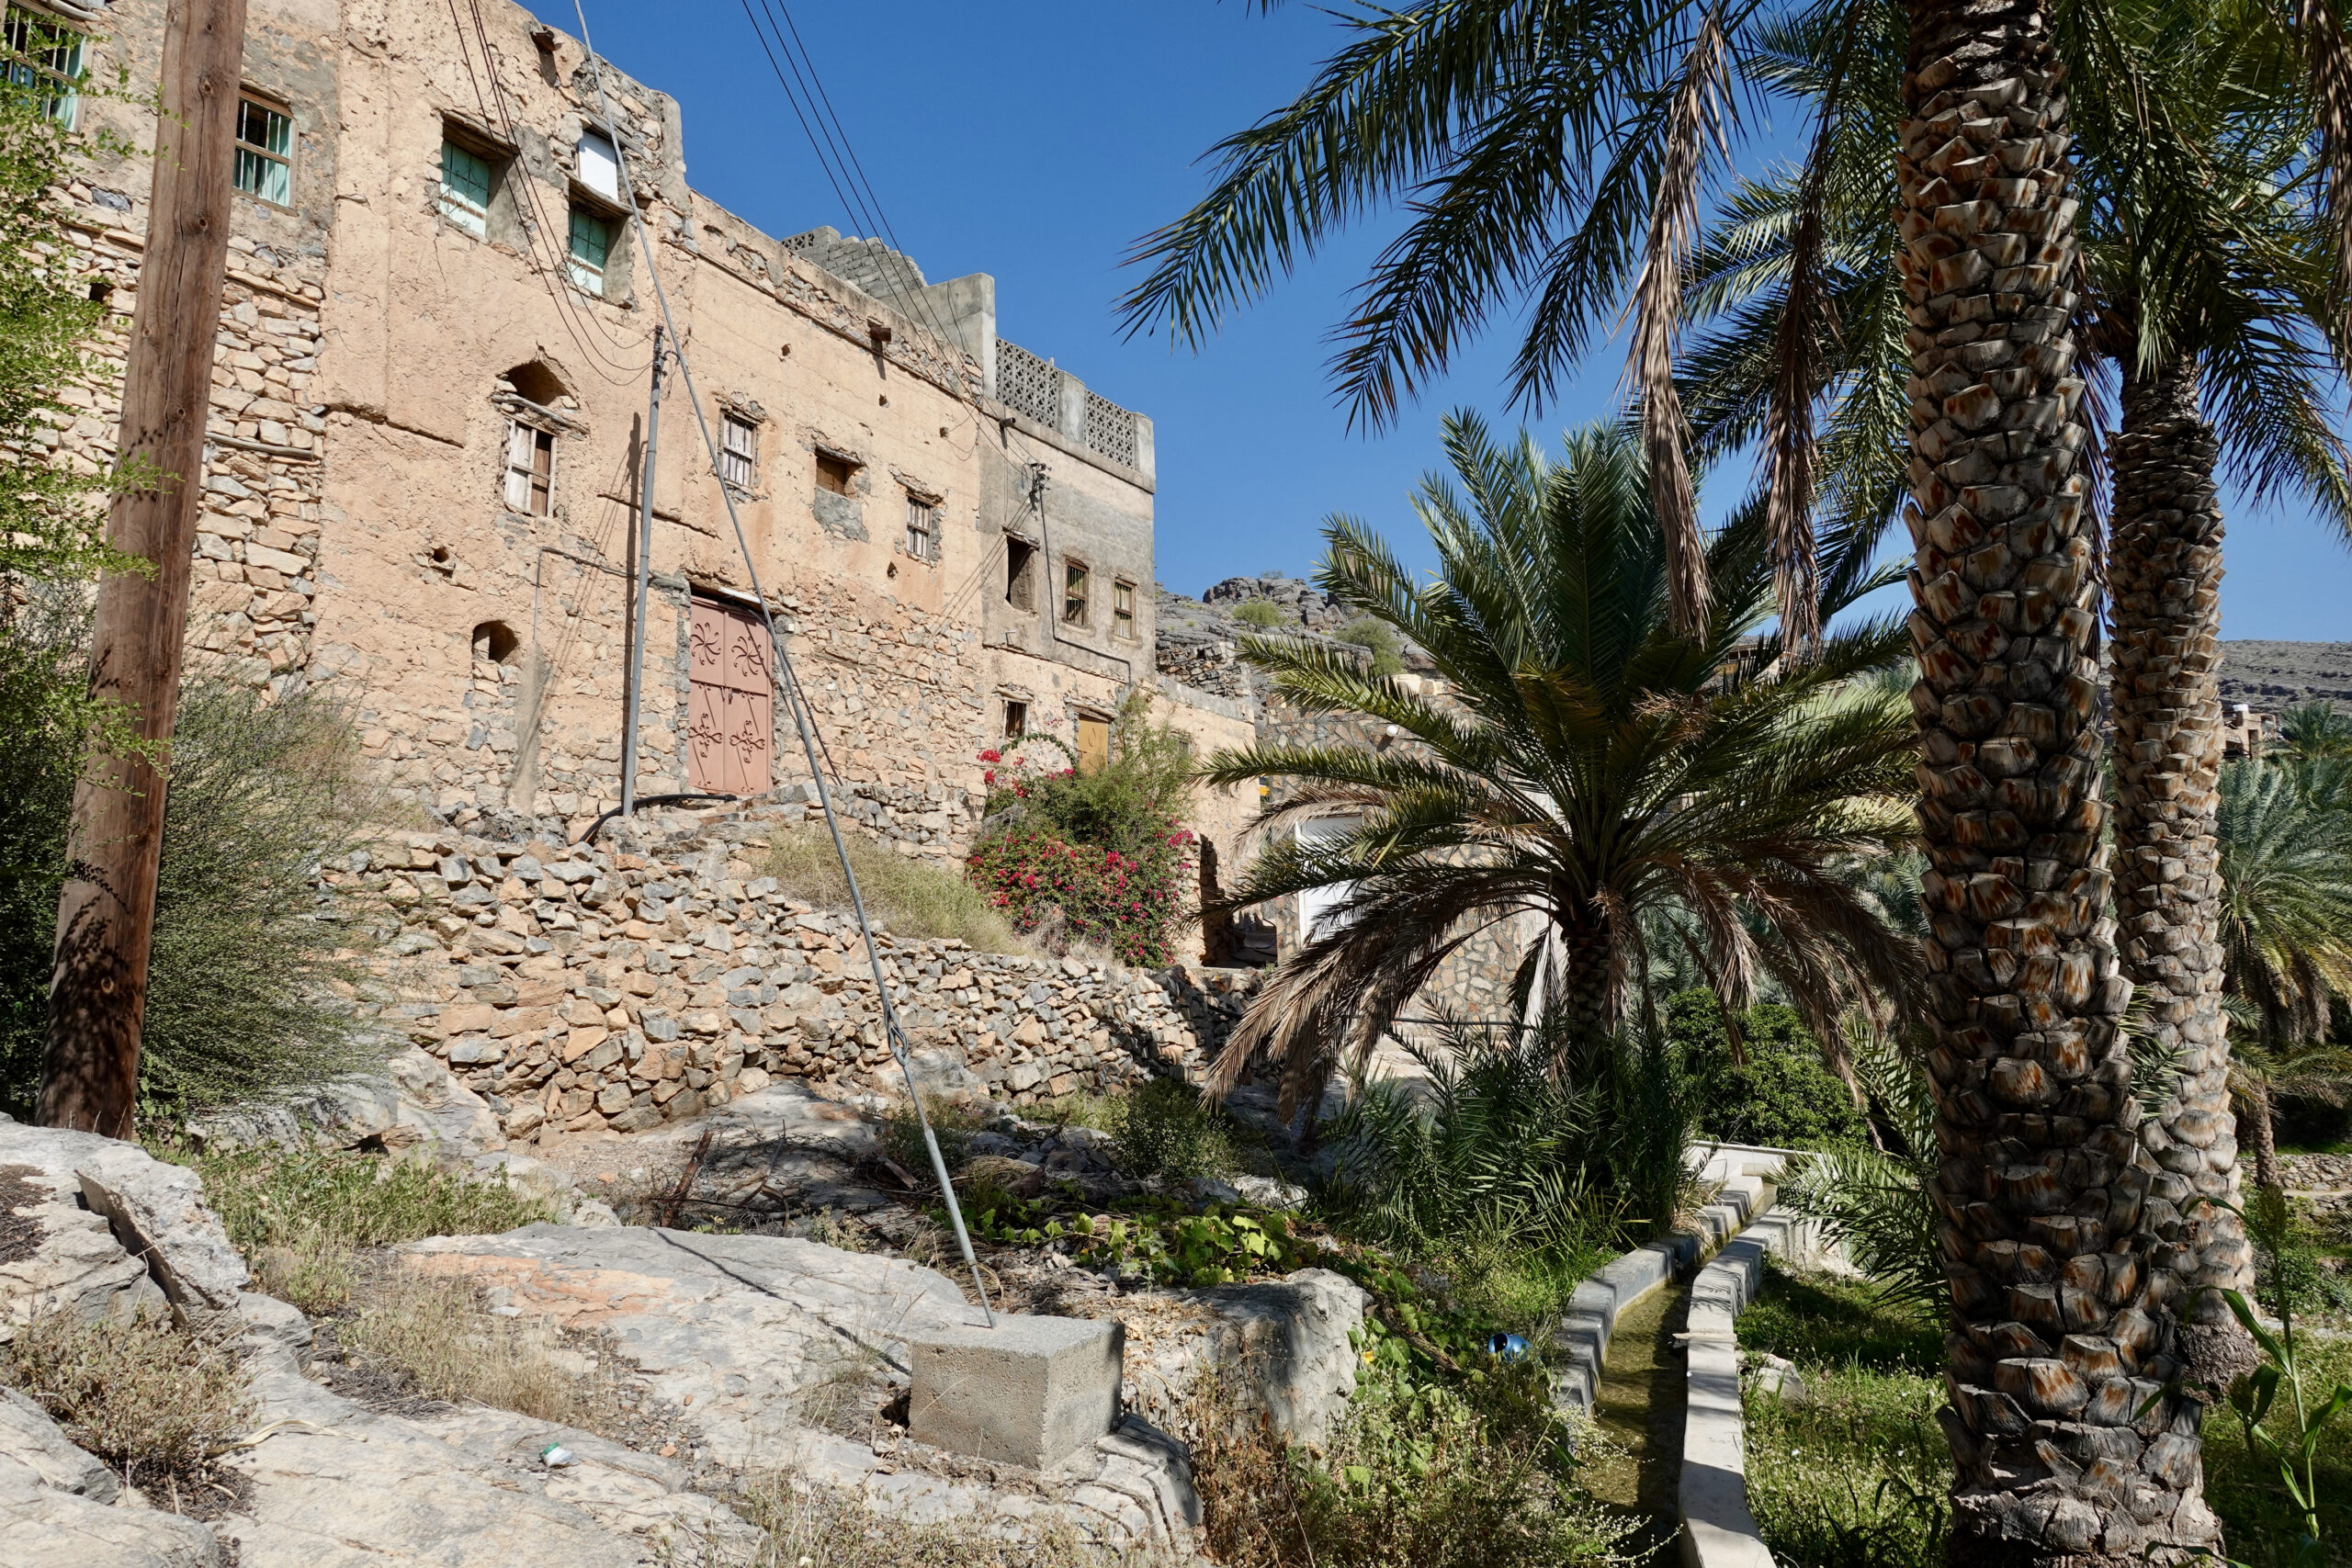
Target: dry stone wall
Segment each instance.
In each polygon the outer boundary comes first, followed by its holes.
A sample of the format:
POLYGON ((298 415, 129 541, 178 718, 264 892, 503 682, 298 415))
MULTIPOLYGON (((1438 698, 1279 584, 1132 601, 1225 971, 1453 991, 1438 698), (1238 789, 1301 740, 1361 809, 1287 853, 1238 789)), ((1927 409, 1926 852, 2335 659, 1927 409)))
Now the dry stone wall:
MULTIPOLYGON (((790 897, 759 872, 758 849, 720 824, 648 852, 415 832, 355 856, 334 877, 357 882, 399 913, 393 1014, 409 1033, 490 1103, 509 1139, 602 1130, 632 1133, 697 1114, 786 1076, 838 1091, 892 1091, 899 1080, 884 1043, 876 998, 853 919, 790 897)), ((940 1084, 1023 1103, 1074 1091, 1112 1089, 1156 1075, 1197 1078, 1238 1017, 1250 974, 1182 967, 1155 973, 975 950, 959 942, 884 936, 884 972, 922 1066, 940 1084)))

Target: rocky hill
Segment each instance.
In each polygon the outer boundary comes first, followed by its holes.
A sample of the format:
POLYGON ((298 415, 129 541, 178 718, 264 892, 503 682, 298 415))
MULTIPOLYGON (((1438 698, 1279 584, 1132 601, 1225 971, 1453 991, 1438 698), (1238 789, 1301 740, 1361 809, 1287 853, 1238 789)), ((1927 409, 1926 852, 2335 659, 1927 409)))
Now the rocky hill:
POLYGON ((2352 712, 2352 642, 2300 642, 2260 640, 2223 641, 2221 694, 2225 704, 2244 703, 2263 713, 2276 714, 2291 705, 2321 699, 2331 701, 2341 711, 2352 712))

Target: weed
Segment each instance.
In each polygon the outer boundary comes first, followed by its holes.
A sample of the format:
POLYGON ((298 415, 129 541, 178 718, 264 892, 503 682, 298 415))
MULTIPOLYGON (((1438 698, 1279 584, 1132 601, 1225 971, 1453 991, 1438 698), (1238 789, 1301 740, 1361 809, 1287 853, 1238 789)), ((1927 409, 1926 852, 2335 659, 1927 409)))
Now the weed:
MULTIPOLYGON (((1494 1367, 1461 1382, 1423 1379, 1405 1356, 1387 1354, 1375 1328, 1368 1331, 1368 1366, 1329 1450, 1319 1455, 1283 1446, 1262 1425, 1254 1427, 1214 1406, 1194 1412, 1187 1424, 1201 1436, 1193 1450, 1193 1476, 1204 1503, 1206 1543, 1216 1560, 1242 1568, 1481 1568, 1489 1563, 1566 1565, 1623 1562, 1620 1547, 1634 1527, 1610 1515, 1583 1490, 1569 1426, 1550 1408, 1543 1373, 1535 1366, 1494 1367)), ((1213 1386, 1203 1397, 1233 1404, 1231 1393, 1213 1386)))
MULTIPOLYGON (((867 911, 900 936, 961 940, 979 951, 1004 953, 1031 953, 983 892, 967 883, 956 870, 902 856, 852 834, 843 838, 867 911)), ((825 908, 844 908, 850 905, 849 886, 829 832, 805 829, 779 832, 771 840, 766 871, 788 895, 825 908)))
POLYGON ((1768 1271, 1756 1301, 1737 1318, 1736 1332, 1741 1348, 1829 1367, 1850 1365, 1869 1371, 1928 1375, 1939 1372, 1945 1362, 1942 1335, 1933 1313, 1887 1300, 1873 1282, 1790 1272, 1776 1260, 1768 1260, 1768 1271))
POLYGON ((516 1192, 501 1180, 468 1177, 413 1161, 328 1150, 255 1147, 187 1156, 184 1150, 153 1149, 158 1156, 193 1165, 204 1180, 207 1199, 239 1249, 250 1253, 306 1230, 325 1232, 356 1247, 388 1247, 436 1235, 495 1234, 554 1217, 548 1203, 516 1192))
POLYGON ((737 1511, 764 1532, 767 1540, 750 1568, 1157 1568, 1169 1561, 1164 1554, 1145 1549, 1116 1550, 1089 1545, 1078 1532, 1066 1527, 1038 1532, 1033 1520, 1020 1526, 1021 1539, 998 1539, 985 1519, 960 1518, 951 1523, 919 1525, 868 1509, 857 1497, 775 1472, 752 1477, 732 1499, 737 1511))
MULTIPOLYGON (((962 1168, 968 1160, 970 1135, 985 1127, 990 1112, 983 1107, 926 1095, 922 1107, 946 1168, 952 1172, 962 1168)), ((931 1157, 923 1138, 922 1122, 911 1104, 900 1103, 886 1115, 880 1137, 884 1155, 921 1184, 928 1184, 932 1178, 931 1157)))
POLYGON ((1770 1394, 1751 1394, 1747 1401, 1747 1487, 1749 1502, 1774 1560, 1795 1568, 1934 1568, 1942 1562, 1951 1517, 1946 1498, 1953 1474, 1948 1449, 1933 1417, 1945 1397, 1941 1379, 1909 1371, 1885 1371, 1814 1363, 1803 1366, 1807 1397, 1799 1404, 1770 1394))
POLYGON ((1228 1177, 1239 1169, 1235 1123, 1220 1108, 1204 1102, 1198 1091, 1173 1079, 1154 1079, 1109 1106, 1106 1117, 1113 1138, 1112 1157, 1118 1168, 1138 1179, 1159 1178, 1171 1181, 1228 1177))
POLYGON ((198 1480, 242 1431, 251 1409, 243 1371, 232 1347, 182 1330, 167 1318, 145 1314, 85 1322, 67 1313, 43 1313, 21 1324, 0 1350, 0 1378, 40 1404, 75 1442, 144 1488, 162 1481, 198 1480))

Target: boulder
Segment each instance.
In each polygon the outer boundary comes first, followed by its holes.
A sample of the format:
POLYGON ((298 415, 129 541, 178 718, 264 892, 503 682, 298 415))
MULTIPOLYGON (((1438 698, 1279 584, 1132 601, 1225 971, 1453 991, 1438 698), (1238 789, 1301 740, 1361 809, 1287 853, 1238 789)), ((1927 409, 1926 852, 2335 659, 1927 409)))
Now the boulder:
POLYGON ((1128 1325, 1126 1376, 1128 1406, 1179 1435, 1196 1433, 1205 1378, 1222 1381, 1221 1395, 1245 1421, 1263 1416, 1285 1439, 1308 1446, 1324 1443, 1353 1392, 1361 1353, 1350 1337, 1361 1329, 1370 1294, 1339 1273, 1308 1268, 1277 1280, 1089 1303, 1087 1310, 1116 1313, 1128 1325))
POLYGON ((507 1147, 497 1116, 487 1102, 425 1051, 413 1046, 388 1056, 380 1070, 339 1079, 278 1101, 230 1109, 190 1119, 189 1131, 209 1145, 234 1147, 261 1142, 293 1145, 316 1141, 347 1148, 368 1148, 456 1164, 507 1147))
POLYGON ((1199 1517, 1182 1447, 1133 1415, 1046 1473, 1005 1466, 1003 1476, 895 1438, 885 1425, 868 1440, 827 1431, 826 1413, 862 1391, 910 1383, 912 1338, 980 1323, 980 1313, 944 1275, 899 1258, 846 1252, 798 1238, 710 1235, 633 1226, 585 1227, 537 1224, 498 1236, 434 1238, 402 1249, 418 1267, 471 1277, 522 1312, 571 1328, 601 1332, 664 1404, 684 1409, 699 1432, 706 1459, 741 1470, 787 1469, 805 1480, 856 1494, 876 1511, 919 1522, 951 1521, 1012 1538, 1053 1519, 1104 1540, 1162 1544, 1185 1538, 1199 1517))
POLYGON ((45 1229, 31 1257, 0 1266, 0 1308, 14 1314, 68 1305, 85 1315, 138 1304, 140 1274, 150 1278, 176 1312, 203 1315, 231 1310, 250 1277, 246 1265, 202 1200, 202 1182, 194 1170, 155 1160, 137 1145, 87 1133, 0 1122, 0 1173, 13 1173, 21 1192, 42 1190, 45 1195, 24 1211, 45 1229), (117 1252, 129 1256, 136 1271, 128 1278, 88 1222, 94 1219, 106 1228, 117 1252), (88 1214, 76 1221, 71 1205, 76 1196, 88 1214))
POLYGON ((106 1505, 74 1492, 48 1487, 31 1467, 0 1454, 0 1538, 7 1540, 9 1568, 223 1568, 226 1560, 219 1539, 208 1526, 167 1512, 106 1505))
POLYGON ((114 1502, 121 1491, 121 1483, 109 1468, 72 1442, 62 1428, 40 1405, 16 1389, 0 1388, 0 1465, 13 1463, 29 1469, 40 1484, 53 1491, 73 1494, 100 1504, 114 1502))

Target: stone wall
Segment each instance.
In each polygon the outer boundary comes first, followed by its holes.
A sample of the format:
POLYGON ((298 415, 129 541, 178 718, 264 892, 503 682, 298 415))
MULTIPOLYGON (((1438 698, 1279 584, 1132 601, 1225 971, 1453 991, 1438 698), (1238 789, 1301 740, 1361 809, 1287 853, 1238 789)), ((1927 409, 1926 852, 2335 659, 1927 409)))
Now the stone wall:
MULTIPOLYGON (((606 1129, 631 1133, 693 1115, 782 1077, 799 1077, 838 1091, 895 1092, 899 1078, 884 1043, 874 985, 852 918, 789 897, 760 872, 759 823, 674 818, 682 829, 657 845, 573 846, 423 833, 403 835, 332 874, 373 892, 399 913, 392 1013, 406 1032, 490 1101, 510 1139, 606 1129)), ((989 1095, 1020 1102, 1081 1090, 1108 1090, 1156 1074, 1197 1078, 1238 1017, 1250 974, 1183 967, 1152 973, 973 950, 962 942, 884 936, 882 952, 896 1006, 927 1072, 954 1082, 959 1064, 989 1095)))

